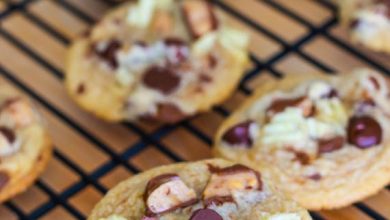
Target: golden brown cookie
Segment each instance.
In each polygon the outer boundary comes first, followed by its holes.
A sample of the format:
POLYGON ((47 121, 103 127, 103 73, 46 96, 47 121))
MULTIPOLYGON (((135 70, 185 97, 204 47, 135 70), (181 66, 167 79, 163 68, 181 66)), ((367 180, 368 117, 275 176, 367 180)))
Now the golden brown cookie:
POLYGON ((232 28, 225 20, 221 14, 212 7, 206 0, 140 0, 135 2, 125 4, 113 10, 94 26, 89 35, 75 41, 69 49, 66 74, 66 88, 73 99, 85 109, 104 119, 111 121, 132 121, 142 118, 152 119, 163 122, 174 123, 197 113, 207 111, 213 106, 225 100, 236 87, 248 63, 248 52, 249 37, 245 32, 232 28))
POLYGON ((214 149, 215 155, 237 162, 245 164, 261 171, 264 177, 277 186, 283 192, 294 199, 305 208, 313 210, 339 208, 361 200, 377 192, 390 182, 390 118, 389 93, 386 79, 376 72, 366 69, 361 69, 348 73, 334 76, 315 74, 302 76, 292 75, 276 82, 267 82, 260 86, 256 94, 244 103, 242 107, 223 123, 217 134, 214 149))
POLYGON ((390 53, 390 1, 386 0, 336 0, 340 7, 340 12, 341 22, 350 29, 351 40, 355 43, 360 44, 370 49, 380 52, 390 53))
POLYGON ((0 87, 0 179, 0 202, 7 200, 15 195, 24 191, 30 186, 43 171, 51 157, 52 149, 52 145, 46 129, 42 120, 35 108, 29 100, 18 93, 8 85, 1 83, 0 87))
POLYGON ((274 185, 264 180, 260 173, 247 167, 218 159, 187 163, 182 163, 158 167, 130 178, 124 181, 109 191, 105 197, 98 203, 90 215, 89 220, 126 220, 131 219, 154 220, 249 220, 255 219, 266 220, 302 220, 311 219, 307 211, 301 208, 274 190, 274 185))

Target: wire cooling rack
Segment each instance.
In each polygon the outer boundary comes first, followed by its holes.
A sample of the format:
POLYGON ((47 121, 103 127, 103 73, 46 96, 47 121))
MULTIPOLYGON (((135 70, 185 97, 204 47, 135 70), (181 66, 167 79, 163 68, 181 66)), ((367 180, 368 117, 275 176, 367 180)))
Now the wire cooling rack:
MULTIPOLYGON (((318 71, 325 72, 346 71, 356 66, 367 66, 375 69, 384 74, 389 74, 389 57, 382 54, 376 54, 359 47, 351 45, 346 38, 346 30, 339 25, 336 14, 336 7, 326 0, 313 1, 309 0, 235 0, 213 1, 217 9, 226 14, 228 18, 252 34, 251 57, 252 64, 233 97, 221 106, 216 107, 210 112, 172 126, 135 123, 126 123, 115 125, 105 123, 83 112, 67 97, 61 84, 63 76, 65 51, 70 42, 98 20, 114 3, 102 0, 10 0, 0 2, 0 80, 6 81, 25 93, 37 102, 47 121, 55 143, 54 157, 46 171, 33 187, 23 194, 0 206, 0 219, 85 219, 96 202, 115 184, 131 175, 158 165, 180 161, 201 159, 210 157, 210 148, 215 131, 223 119, 261 82, 276 80, 286 74, 318 71)), ((344 209, 311 213, 314 219, 390 219, 390 194, 388 186, 377 195, 344 209)))

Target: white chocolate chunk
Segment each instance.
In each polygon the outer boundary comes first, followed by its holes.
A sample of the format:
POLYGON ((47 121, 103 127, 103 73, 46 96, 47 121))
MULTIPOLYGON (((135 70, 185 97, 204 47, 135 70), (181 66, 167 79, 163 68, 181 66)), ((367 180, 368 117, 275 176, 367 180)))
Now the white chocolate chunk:
POLYGON ((282 213, 278 214, 275 214, 265 217, 264 220, 301 220, 301 218, 299 214, 295 213, 282 213))
POLYGON ((137 5, 134 5, 136 6, 130 8, 128 14, 127 18, 127 22, 130 24, 140 28, 144 28, 148 27, 151 22, 154 13, 156 8, 156 4, 157 0, 139 0, 137 5))
POLYGON ((245 51, 245 50, 249 45, 250 40, 250 36, 245 31, 241 31, 236 29, 225 27, 219 33, 219 40, 222 46, 228 50, 238 59, 242 60, 247 59, 247 55, 245 51))
POLYGON ((120 68, 116 71, 115 76, 117 81, 123 86, 128 86, 134 83, 135 81, 135 79, 134 74, 128 71, 123 68, 120 68))
POLYGON ((192 51, 195 56, 202 56, 210 52, 212 49, 213 48, 218 36, 217 35, 215 32, 211 32, 204 35, 195 41, 195 42, 192 47, 192 51))

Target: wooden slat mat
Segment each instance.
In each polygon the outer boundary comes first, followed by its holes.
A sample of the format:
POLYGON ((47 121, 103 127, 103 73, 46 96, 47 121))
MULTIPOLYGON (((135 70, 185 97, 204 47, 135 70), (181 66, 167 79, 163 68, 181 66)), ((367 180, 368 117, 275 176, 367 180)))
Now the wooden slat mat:
MULTIPOLYGON (((252 34, 251 53, 252 64, 240 86, 232 97, 222 105, 210 112, 173 126, 167 126, 152 124, 109 124, 99 120, 81 110, 68 98, 62 85, 66 49, 70 42, 85 31, 113 5, 105 0, 0 0, 0 81, 6 81, 35 100, 46 118, 55 144, 55 155, 48 168, 38 182, 25 193, 0 206, 0 219, 84 219, 106 191, 120 181, 138 172, 160 165, 178 161, 203 159, 210 157, 210 147, 214 133, 221 122, 259 84, 274 80, 286 74, 295 74, 317 72, 347 71, 356 66, 366 66, 371 67, 385 74, 390 74, 390 57, 382 54, 375 54, 365 49, 351 45, 346 38, 346 30, 338 24, 335 7, 326 0, 216 0, 212 2, 234 22, 252 34)), ((390 193, 388 187, 376 195, 352 206, 339 210, 312 213, 314 219, 390 219, 390 193)))

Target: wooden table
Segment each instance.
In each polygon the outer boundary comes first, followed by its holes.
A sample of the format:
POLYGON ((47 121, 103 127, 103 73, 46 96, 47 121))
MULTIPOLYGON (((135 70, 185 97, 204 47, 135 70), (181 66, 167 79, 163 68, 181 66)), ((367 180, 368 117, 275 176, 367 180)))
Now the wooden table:
MULTIPOLYGON (((347 71, 354 67, 361 66, 372 67, 384 73, 389 73, 390 65, 390 57, 382 54, 375 54, 365 49, 351 45, 347 40, 345 29, 339 25, 335 16, 335 8, 325 0, 320 1, 300 0, 279 0, 271 1, 249 0, 227 0, 217 3, 217 8, 227 14, 228 18, 251 33, 253 40, 251 44, 252 66, 248 70, 248 77, 234 95, 221 106, 212 111, 174 126, 167 126, 152 124, 109 124, 99 120, 79 109, 68 97, 62 85, 64 66, 64 59, 69 42, 85 31, 110 8, 110 4, 102 0, 11 0, 7 3, 15 6, 7 9, 6 1, 0 1, 0 80, 7 81, 36 101, 47 121, 56 147, 55 155, 48 168, 38 182, 25 193, 0 206, 0 219, 28 218, 33 219, 83 219, 103 195, 105 191, 134 173, 179 160, 196 160, 210 157, 210 147, 212 138, 217 128, 228 112, 232 111, 247 96, 248 92, 262 83, 273 80, 282 75, 330 71, 347 71)), ((316 213, 317 219, 379 219, 390 218, 390 191, 384 188, 380 193, 360 203, 343 209, 316 213)))

